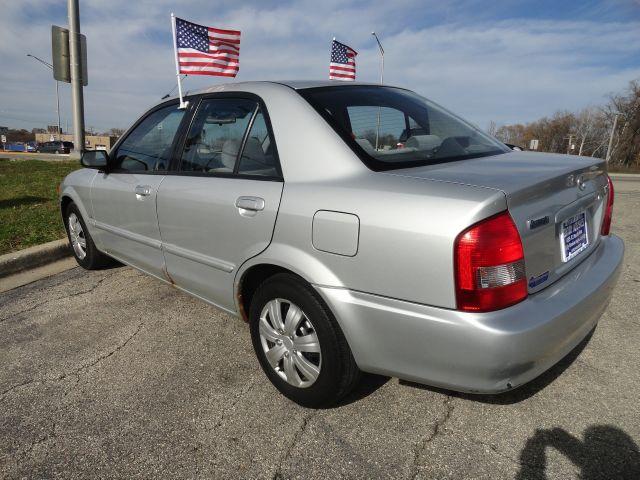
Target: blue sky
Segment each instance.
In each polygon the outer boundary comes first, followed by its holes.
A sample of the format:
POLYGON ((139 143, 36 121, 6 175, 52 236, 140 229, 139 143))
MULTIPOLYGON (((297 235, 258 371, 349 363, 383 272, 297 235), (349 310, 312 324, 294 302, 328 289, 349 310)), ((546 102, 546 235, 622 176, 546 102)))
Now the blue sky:
MULTIPOLYGON (((608 94, 624 89, 630 80, 640 77, 640 0, 580 1, 482 1, 344 0, 254 1, 80 0, 82 31, 87 36, 89 57, 89 86, 85 88, 86 124, 98 130, 127 126, 174 86, 175 73, 169 15, 172 10, 179 16, 206 25, 242 30, 240 80, 285 79, 326 79, 330 41, 333 36, 357 50, 358 80, 378 81, 379 56, 370 30, 378 32, 386 51, 386 83, 412 88, 484 128, 493 120, 499 124, 530 121, 559 110, 573 110, 605 102, 608 94)), ((0 125, 29 128, 55 123, 55 84, 46 68, 26 56, 27 52, 50 61, 50 25, 66 26, 66 0, 3 0, 0 18, 0 125)), ((188 77, 183 84, 186 90, 227 81, 216 77, 188 77)), ((69 85, 61 83, 63 128, 67 118, 71 123, 69 85)))

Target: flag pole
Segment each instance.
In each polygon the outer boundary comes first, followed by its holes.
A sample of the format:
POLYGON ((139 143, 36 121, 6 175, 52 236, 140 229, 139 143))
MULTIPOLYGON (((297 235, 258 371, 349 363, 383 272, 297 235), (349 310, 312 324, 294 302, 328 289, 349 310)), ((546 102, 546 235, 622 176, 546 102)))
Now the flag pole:
POLYGON ((173 39, 174 53, 176 69, 176 74, 180 104, 179 105, 179 109, 183 109, 187 107, 188 103, 183 100, 183 97, 179 64, 178 52, 177 47, 176 24, 176 17, 172 11, 171 16, 173 39))

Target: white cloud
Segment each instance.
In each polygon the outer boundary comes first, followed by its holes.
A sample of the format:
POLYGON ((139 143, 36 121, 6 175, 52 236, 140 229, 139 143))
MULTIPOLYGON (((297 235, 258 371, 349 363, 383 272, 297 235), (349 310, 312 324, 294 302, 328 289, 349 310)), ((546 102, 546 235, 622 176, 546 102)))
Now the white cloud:
MULTIPOLYGON (((386 50, 385 79, 390 83, 409 87, 484 127, 491 119, 501 122, 528 121, 561 109, 573 109, 604 101, 606 93, 623 89, 630 79, 640 77, 640 61, 636 53, 640 38, 640 21, 617 22, 602 20, 539 20, 533 19, 493 20, 485 7, 475 2, 363 1, 311 1, 239 3, 231 0, 178 2, 172 1, 89 0, 81 2, 83 29, 89 42, 89 85, 85 90, 87 124, 102 129, 126 126, 172 87, 175 77, 170 34, 169 13, 173 7, 178 15, 207 24, 243 30, 240 80, 291 78, 327 78, 329 41, 334 35, 358 50, 358 79, 377 82, 379 57, 370 32, 373 28, 380 33, 386 50), (460 11, 469 12, 465 20, 458 17, 460 11)), ((24 55, 28 53, 50 58, 50 24, 66 24, 65 11, 53 0, 28 0, 5 5, 0 20, 0 82, 3 100, 0 106, 0 124, 31 126, 54 121, 54 85, 45 69, 24 55), (44 12, 36 16, 24 12, 44 12)), ((188 78, 184 86, 189 89, 224 81, 213 77, 188 78)), ((70 109, 68 86, 63 84, 63 117, 70 109)))

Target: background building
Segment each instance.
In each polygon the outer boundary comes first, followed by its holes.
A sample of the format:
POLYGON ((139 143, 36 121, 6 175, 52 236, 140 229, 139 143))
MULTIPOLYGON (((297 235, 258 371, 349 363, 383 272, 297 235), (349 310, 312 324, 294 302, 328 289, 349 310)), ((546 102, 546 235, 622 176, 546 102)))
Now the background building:
MULTIPOLYGON (((94 150, 110 150, 117 140, 118 136, 98 135, 85 135, 85 149, 94 150)), ((57 140, 57 135, 54 133, 35 133, 35 139, 37 143, 43 143, 57 140)), ((73 135, 69 134, 60 134, 60 140, 63 141, 73 142, 74 140, 73 135)))

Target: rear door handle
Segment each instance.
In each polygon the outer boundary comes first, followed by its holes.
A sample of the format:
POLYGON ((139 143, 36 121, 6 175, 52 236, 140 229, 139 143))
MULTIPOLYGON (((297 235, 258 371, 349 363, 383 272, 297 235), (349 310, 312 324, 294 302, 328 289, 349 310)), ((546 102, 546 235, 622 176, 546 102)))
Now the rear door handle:
POLYGON ((149 196, 151 193, 151 187, 147 185, 137 185, 135 188, 135 194, 139 196, 149 196))
POLYGON ((243 210, 247 210, 256 212, 263 210, 265 206, 265 202, 263 198, 250 196, 240 196, 236 201, 236 207, 243 210))

